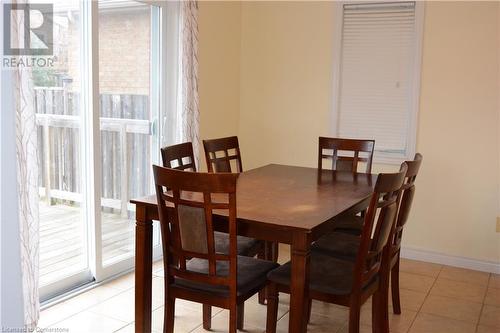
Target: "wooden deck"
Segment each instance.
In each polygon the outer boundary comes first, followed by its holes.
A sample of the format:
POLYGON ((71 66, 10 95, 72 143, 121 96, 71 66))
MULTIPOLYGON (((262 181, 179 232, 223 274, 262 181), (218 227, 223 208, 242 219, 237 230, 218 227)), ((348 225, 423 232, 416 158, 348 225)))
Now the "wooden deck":
MULTIPOLYGON (((41 200, 40 205, 40 285, 44 285, 83 269, 87 266, 87 243, 86 230, 80 207, 60 204, 49 205, 41 200)), ((105 264, 120 256, 134 253, 134 222, 117 214, 107 213, 102 212, 102 228, 103 260, 105 264)))

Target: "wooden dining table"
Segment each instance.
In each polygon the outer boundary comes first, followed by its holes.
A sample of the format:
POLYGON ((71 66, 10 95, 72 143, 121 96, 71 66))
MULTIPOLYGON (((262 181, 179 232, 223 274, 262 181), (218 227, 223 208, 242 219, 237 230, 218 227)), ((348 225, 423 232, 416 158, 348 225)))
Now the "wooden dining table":
MULTIPOLYGON (((376 177, 371 174, 346 172, 273 164, 240 173, 237 184, 237 210, 238 234, 263 240, 290 244, 292 269, 289 323, 289 332, 305 332, 307 327, 306 307, 308 299, 309 260, 311 244, 320 237, 334 229, 335 223, 350 214, 355 214, 365 209, 368 205, 376 177)), ((158 214, 156 196, 150 196, 130 201, 136 206, 135 327, 137 333, 151 332, 152 281, 153 220, 158 220, 158 214)), ((222 231, 227 229, 222 212, 216 227, 222 231)))

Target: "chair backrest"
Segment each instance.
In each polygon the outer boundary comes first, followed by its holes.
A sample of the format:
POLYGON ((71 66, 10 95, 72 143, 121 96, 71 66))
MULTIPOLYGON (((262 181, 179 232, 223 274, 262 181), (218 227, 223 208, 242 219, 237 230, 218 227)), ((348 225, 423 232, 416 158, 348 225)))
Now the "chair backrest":
POLYGON ((318 152, 318 169, 323 170, 323 159, 332 159, 331 170, 358 172, 358 163, 362 162, 366 163, 365 173, 371 173, 375 141, 371 140, 349 139, 337 138, 319 137, 318 152), (332 150, 331 154, 324 153, 324 150, 332 150))
POLYGON ((203 140, 203 143, 208 172, 243 172, 240 150, 237 136, 231 136, 233 137, 219 138, 220 139, 203 140), (236 166, 232 169, 231 163, 233 160, 236 166))
POLYGON ((403 229, 408 219, 415 191, 415 187, 414 183, 422 162, 423 158, 421 154, 417 153, 412 161, 406 161, 408 168, 407 172, 405 176, 405 182, 402 187, 402 195, 395 229, 394 234, 393 243, 392 241, 393 247, 392 251, 395 253, 400 249, 402 237, 403 229))
POLYGON ((236 185, 238 174, 219 174, 197 173, 164 168, 159 166, 153 166, 163 247, 165 272, 168 285, 172 284, 176 277, 195 282, 215 286, 227 287, 231 297, 236 297, 237 251, 236 237, 237 233, 236 214, 236 185), (229 254, 216 253, 215 248, 213 216, 213 210, 228 210, 229 241, 230 245, 229 254), (192 258, 199 258, 207 261, 208 274, 197 273, 186 269, 186 262, 192 258), (228 262, 229 274, 223 276, 217 275, 216 262, 228 262))
POLYGON ((403 163, 398 173, 385 173, 379 174, 373 192, 368 209, 365 215, 364 223, 360 241, 360 247, 358 253, 354 272, 355 276, 355 280, 354 288, 360 288, 370 281, 379 273, 382 263, 384 252, 387 254, 384 258, 388 258, 388 252, 384 251, 388 242, 393 233, 401 196, 401 190, 407 170, 407 164, 403 163))
POLYGON ((187 170, 191 171, 196 172, 196 166, 193 151, 193 147, 191 142, 187 142, 161 148, 161 154, 162 158, 163 166, 167 168, 179 170, 187 170))

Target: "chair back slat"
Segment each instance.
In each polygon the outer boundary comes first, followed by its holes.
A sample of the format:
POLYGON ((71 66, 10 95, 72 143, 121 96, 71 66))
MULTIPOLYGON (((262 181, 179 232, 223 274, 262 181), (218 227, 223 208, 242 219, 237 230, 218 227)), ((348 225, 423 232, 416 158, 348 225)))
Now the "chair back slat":
POLYGON ((408 219, 412 204, 415 193, 415 185, 412 184, 410 187, 403 189, 403 192, 399 211, 398 216, 398 221, 397 226, 401 227, 405 225, 408 219))
POLYGON ((187 142, 178 144, 162 148, 161 151, 163 166, 167 168, 196 172, 196 168, 192 144, 191 142, 187 142))
POLYGON ((403 228, 408 220, 413 200, 415 193, 415 181, 419 171, 423 158, 421 154, 417 153, 412 161, 406 161, 408 168, 407 172, 405 176, 405 182, 402 188, 402 196, 397 219, 396 228, 394 233, 393 246, 393 252, 397 252, 401 245, 403 228))
POLYGON ((401 190, 407 169, 406 163, 402 163, 399 173, 383 173, 378 175, 377 179, 367 212, 366 211, 360 242, 360 247, 357 255, 354 273, 355 288, 362 288, 363 284, 373 278, 379 271, 382 264, 384 251, 394 230, 399 204, 401 197, 401 190))
POLYGON ((203 197, 205 205, 204 209, 207 234, 208 234, 207 240, 208 250, 210 254, 213 254, 212 258, 209 258, 208 262, 209 270, 209 274, 214 276, 217 274, 216 269, 216 265, 217 261, 215 258, 215 253, 216 255, 215 249, 214 228, 212 219, 211 194, 207 192, 203 192, 203 197))
POLYGON ((241 157, 238 139, 235 135, 231 137, 221 138, 217 139, 203 140, 203 143, 208 172, 212 173, 233 172, 238 173, 243 172, 241 157), (234 160, 235 167, 231 165, 234 160), (234 153, 230 152, 234 150, 234 153))
POLYGON ((365 173, 371 173, 375 141, 373 140, 346 139, 336 138, 319 137, 318 152, 318 169, 323 169, 323 160, 326 159, 331 160, 331 169, 334 170, 343 171, 358 172, 358 165, 361 162, 366 164, 365 173), (331 154, 325 153, 325 150, 332 150, 331 154), (349 153, 353 156, 344 156, 349 153), (362 153, 367 156, 361 156, 362 153))
POLYGON ((394 222, 397 211, 397 203, 394 197, 390 199, 395 200, 391 203, 383 206, 380 210, 372 240, 370 250, 377 253, 380 253, 385 245, 386 245, 394 222))
POLYGON ((220 286, 227 286, 230 281, 230 277, 220 276, 209 276, 196 272, 192 272, 184 270, 179 269, 174 267, 168 267, 167 274, 181 278, 187 280, 194 280, 197 282, 213 285, 220 286))
MULTIPOLYGON (((185 250, 183 250, 183 254, 187 257, 196 257, 202 259, 209 259, 210 255, 197 252, 192 252, 185 250)), ((220 253, 216 253, 215 255, 215 259, 219 261, 228 261, 230 260, 230 256, 225 254, 220 253)), ((170 247, 169 250, 170 253, 173 253, 177 255, 181 255, 180 254, 176 249, 177 248, 170 247)))
POLYGON ((158 205, 164 255, 164 264, 168 283, 173 283, 175 278, 192 279, 196 282, 211 284, 225 284, 235 294, 235 290, 237 253, 236 240, 237 231, 236 220, 236 185, 238 174, 221 174, 196 173, 160 167, 155 165, 153 168, 158 205), (214 226, 212 216, 215 209, 228 211, 229 240, 230 246, 229 254, 216 253, 215 246, 214 226), (187 270, 187 261, 193 258, 197 258, 207 261, 207 274, 187 270), (217 261, 221 262, 226 261, 230 265, 229 276, 223 279, 217 273, 217 261))

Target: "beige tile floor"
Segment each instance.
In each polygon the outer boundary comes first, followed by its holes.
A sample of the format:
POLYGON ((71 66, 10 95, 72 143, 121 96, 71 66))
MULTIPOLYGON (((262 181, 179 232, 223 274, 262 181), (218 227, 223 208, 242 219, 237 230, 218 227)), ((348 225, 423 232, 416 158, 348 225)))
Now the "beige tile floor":
MULTIPOLYGON (((467 333, 471 332, 486 333, 500 333, 500 276, 476 271, 410 260, 403 260, 401 266, 401 281, 402 315, 390 315, 390 332, 431 333, 467 333)), ((69 333, 134 332, 134 277, 131 273, 42 311, 39 328, 60 328, 69 329, 69 333)), ((346 308, 314 301, 311 321, 307 332, 348 332, 347 325, 348 312, 346 308)), ((201 308, 199 304, 178 300, 176 304, 175 332, 205 332, 201 326, 201 308)), ((154 332, 161 333, 163 322, 163 296, 162 263, 158 262, 154 264, 152 328, 154 332)), ((255 297, 247 301, 245 315, 245 332, 254 333, 263 333, 265 329, 266 307, 259 305, 255 297)), ((226 332, 228 325, 228 314, 226 310, 213 309, 212 332, 226 332)), ((280 295, 278 332, 288 332, 288 295, 280 295)), ((371 332, 371 305, 368 301, 363 307, 361 321, 361 332, 371 332)), ((280 262, 288 261, 289 257, 289 247, 280 246, 280 262)))

